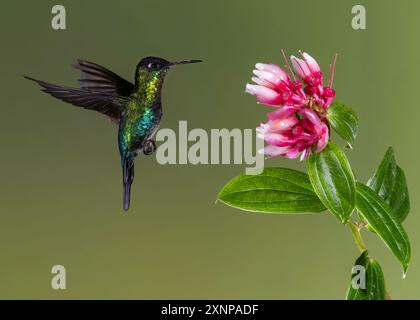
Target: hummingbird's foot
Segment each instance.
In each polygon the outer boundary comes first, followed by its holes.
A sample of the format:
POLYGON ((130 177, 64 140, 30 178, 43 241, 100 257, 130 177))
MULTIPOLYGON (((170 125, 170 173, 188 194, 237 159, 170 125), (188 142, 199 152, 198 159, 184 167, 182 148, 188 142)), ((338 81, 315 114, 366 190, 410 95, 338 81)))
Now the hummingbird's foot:
POLYGON ((148 140, 147 142, 146 140, 145 146, 143 148, 143 153, 146 155, 150 155, 154 153, 156 149, 156 145, 154 140, 148 140))

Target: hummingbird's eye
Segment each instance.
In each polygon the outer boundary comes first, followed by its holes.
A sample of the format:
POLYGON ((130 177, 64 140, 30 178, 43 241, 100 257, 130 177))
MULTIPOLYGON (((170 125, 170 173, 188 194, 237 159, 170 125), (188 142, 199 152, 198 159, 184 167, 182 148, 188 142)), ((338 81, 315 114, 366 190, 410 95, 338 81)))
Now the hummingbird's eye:
POLYGON ((160 65, 157 63, 149 63, 148 66, 148 68, 152 70, 156 70, 160 69, 160 65))

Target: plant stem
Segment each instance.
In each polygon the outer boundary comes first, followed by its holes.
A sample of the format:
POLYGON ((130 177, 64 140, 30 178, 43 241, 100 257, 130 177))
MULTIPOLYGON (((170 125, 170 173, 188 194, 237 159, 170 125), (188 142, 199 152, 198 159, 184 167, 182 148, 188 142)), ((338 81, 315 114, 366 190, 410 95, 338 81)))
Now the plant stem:
POLYGON ((366 246, 361 235, 359 226, 355 223, 351 221, 349 221, 348 225, 352 233, 356 244, 361 253, 367 250, 366 246))

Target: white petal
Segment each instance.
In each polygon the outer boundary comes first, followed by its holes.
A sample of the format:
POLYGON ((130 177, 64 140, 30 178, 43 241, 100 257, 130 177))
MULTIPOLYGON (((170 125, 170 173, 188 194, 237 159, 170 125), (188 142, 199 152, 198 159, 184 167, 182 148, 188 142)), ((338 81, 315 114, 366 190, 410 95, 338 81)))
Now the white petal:
POLYGON ((264 86, 266 86, 271 88, 275 87, 269 82, 264 80, 257 77, 251 77, 252 81, 259 85, 264 86))
POLYGON ((311 73, 307 64, 305 61, 294 56, 291 56, 291 59, 293 67, 300 78, 305 78, 311 74, 311 73))
POLYGON ((281 81, 281 79, 276 76, 276 75, 268 71, 254 70, 253 73, 260 79, 274 85, 278 85, 281 81))
POLYGON ((320 68, 318 64, 315 59, 310 56, 309 54, 305 53, 302 54, 306 61, 309 66, 310 70, 313 72, 319 72, 320 70, 320 68))
POLYGON ((290 80, 289 79, 289 77, 286 71, 285 71, 277 65, 275 64, 269 64, 257 63, 255 66, 257 70, 270 72, 271 73, 281 80, 286 81, 290 80))

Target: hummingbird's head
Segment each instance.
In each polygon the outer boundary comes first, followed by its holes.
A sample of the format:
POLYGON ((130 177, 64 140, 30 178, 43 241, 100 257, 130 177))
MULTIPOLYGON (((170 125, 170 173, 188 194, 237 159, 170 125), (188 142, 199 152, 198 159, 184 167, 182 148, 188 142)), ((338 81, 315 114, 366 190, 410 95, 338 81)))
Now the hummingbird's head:
POLYGON ((171 64, 172 63, 162 58, 156 57, 144 57, 139 63, 137 68, 146 70, 150 72, 161 72, 166 70, 170 68, 171 64))
POLYGON ((165 75, 170 68, 177 65, 193 63, 202 62, 201 60, 185 60, 181 61, 173 62, 168 61, 162 58, 150 56, 142 59, 138 64, 136 70, 136 77, 135 75, 136 84, 140 85, 142 83, 150 82, 150 81, 154 82, 158 81, 161 83, 163 80, 165 75))
POLYGON ((162 58, 150 56, 142 59, 139 63, 137 67, 137 69, 141 69, 146 70, 150 72, 164 72, 166 71, 170 68, 174 66, 182 64, 186 64, 202 62, 202 60, 185 60, 173 62, 168 61, 162 58))

